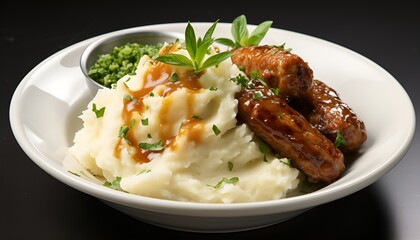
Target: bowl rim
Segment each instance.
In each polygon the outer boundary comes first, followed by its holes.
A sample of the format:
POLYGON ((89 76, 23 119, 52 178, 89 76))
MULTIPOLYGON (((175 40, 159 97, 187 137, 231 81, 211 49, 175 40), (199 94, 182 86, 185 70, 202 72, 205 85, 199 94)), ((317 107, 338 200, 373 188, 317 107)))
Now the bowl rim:
POLYGON ((83 50, 79 60, 79 66, 86 79, 92 83, 99 88, 106 88, 104 86, 93 79, 89 77, 88 73, 89 69, 88 70, 87 62, 93 51, 98 47, 107 42, 118 39, 122 37, 137 36, 147 35, 148 36, 154 35, 159 36, 173 37, 177 39, 183 39, 184 35, 178 32, 168 31, 146 30, 139 28, 131 28, 127 29, 124 29, 111 32, 92 38, 95 39, 87 45, 83 50))

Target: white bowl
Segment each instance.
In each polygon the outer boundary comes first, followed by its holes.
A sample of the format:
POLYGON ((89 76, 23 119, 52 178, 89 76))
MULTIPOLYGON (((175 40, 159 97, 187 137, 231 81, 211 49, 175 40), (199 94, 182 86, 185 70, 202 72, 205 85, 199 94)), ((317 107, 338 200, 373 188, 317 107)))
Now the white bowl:
MULTIPOLYGON (((99 184, 73 175, 65 170, 62 164, 74 137, 74 133, 81 128, 81 121, 78 117, 92 98, 84 76, 79 67, 79 59, 84 48, 98 37, 75 44, 49 57, 33 69, 21 82, 15 91, 10 106, 10 120, 13 132, 18 142, 27 155, 40 167, 54 177, 66 184, 87 194, 97 197, 111 206, 140 220, 160 226, 188 231, 211 232, 222 232, 246 230, 278 223, 295 216, 310 208, 341 198, 364 188, 373 183, 393 168, 403 157, 408 150, 414 137, 415 125, 415 114, 411 100, 400 84, 386 71, 370 60, 350 50, 327 41, 302 34, 278 29, 270 29, 263 43, 278 45, 284 42, 309 63, 317 79, 321 79, 339 92, 342 99, 350 105, 366 125, 368 137, 359 154, 347 168, 343 176, 335 182, 317 191, 308 194, 270 201, 247 203, 223 204, 210 204, 172 201, 138 196, 106 188, 99 184)), ((174 23, 139 27, 134 30, 172 31, 183 33, 187 23, 174 23)), ((230 24, 219 23, 215 32, 215 37, 230 37, 230 24)), ((202 36, 212 23, 192 23, 197 35, 202 36)))

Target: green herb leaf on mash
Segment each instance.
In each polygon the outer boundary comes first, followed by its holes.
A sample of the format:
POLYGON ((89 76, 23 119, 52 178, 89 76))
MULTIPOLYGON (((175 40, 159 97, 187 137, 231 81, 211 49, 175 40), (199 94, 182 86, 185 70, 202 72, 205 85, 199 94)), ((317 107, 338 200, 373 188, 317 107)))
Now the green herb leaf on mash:
POLYGON ((163 62, 167 64, 178 66, 188 66, 193 68, 194 73, 199 73, 207 68, 214 66, 232 56, 233 52, 223 52, 215 54, 204 60, 205 57, 209 52, 211 46, 215 40, 212 36, 215 28, 218 22, 218 19, 207 31, 204 37, 196 39, 195 31, 194 30, 190 23, 188 23, 185 32, 185 43, 186 49, 190 58, 180 54, 175 53, 171 53, 163 55, 158 56, 155 60, 163 62))
POLYGON ((127 139, 127 133, 129 129, 129 127, 124 125, 125 126, 121 126, 119 132, 118 137, 122 138, 127 139))
POLYGON ((151 172, 151 170, 149 169, 145 169, 141 171, 136 175, 138 175, 143 174, 151 172))
POLYGON ((234 166, 232 162, 229 161, 228 163, 228 167, 229 171, 232 171, 234 166))
POLYGON ((149 123, 148 118, 144 118, 146 119, 141 119, 141 122, 143 126, 147 126, 149 123))
POLYGON ((273 21, 266 21, 261 23, 255 28, 250 35, 247 28, 247 20, 245 15, 239 15, 232 23, 231 32, 233 40, 225 38, 221 38, 214 40, 221 44, 225 45, 234 49, 245 46, 249 46, 258 45, 264 37, 272 25, 273 21))
POLYGON ((216 185, 208 185, 216 189, 221 187, 224 183, 229 184, 234 184, 238 182, 239 180, 239 178, 237 177, 233 177, 229 179, 225 177, 223 177, 223 179, 219 181, 216 185))
POLYGON ((105 111, 105 107, 103 107, 99 109, 97 109, 97 107, 95 103, 93 103, 92 106, 92 111, 95 113, 96 117, 96 118, 100 118, 103 117, 105 111))
POLYGON ((116 179, 111 182, 107 181, 103 184, 103 186, 108 187, 115 190, 121 190, 120 185, 120 183, 122 179, 121 177, 116 177, 116 179))
POLYGON ((152 151, 160 151, 164 149, 164 146, 162 144, 162 140, 160 140, 154 143, 148 143, 142 142, 144 143, 139 143, 138 147, 139 146, 142 149, 152 151))
POLYGON ((73 172, 69 170, 68 171, 68 172, 78 177, 82 176, 81 175, 77 173, 73 172))
POLYGON ((221 132, 217 126, 213 124, 212 129, 215 134, 215 135, 219 135, 221 132))
POLYGON ((264 162, 265 162, 269 161, 267 160, 267 156, 266 156, 269 151, 269 146, 263 142, 260 142, 259 144, 259 148, 260 152, 264 155, 264 159, 263 157, 264 162))

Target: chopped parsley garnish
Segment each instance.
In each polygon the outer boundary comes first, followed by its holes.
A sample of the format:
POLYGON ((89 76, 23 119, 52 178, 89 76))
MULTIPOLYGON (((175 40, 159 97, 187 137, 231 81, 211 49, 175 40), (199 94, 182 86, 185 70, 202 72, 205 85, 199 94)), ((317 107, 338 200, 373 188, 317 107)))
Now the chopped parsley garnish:
POLYGON ((234 166, 232 162, 229 161, 228 163, 228 167, 229 171, 232 171, 234 166))
POLYGON ((68 171, 68 172, 78 177, 82 176, 81 175, 77 173, 73 172, 69 170, 68 171))
POLYGON ((154 97, 154 93, 152 92, 150 92, 149 96, 152 97, 154 97))
POLYGON ((192 115, 191 117, 198 120, 202 120, 202 118, 200 116, 196 115, 192 115))
POLYGON ((131 124, 131 128, 133 128, 134 127, 136 123, 136 119, 132 119, 131 122, 130 126, 131 124))
POLYGON ((250 79, 253 80, 262 80, 262 77, 261 76, 257 70, 252 70, 250 73, 250 79))
POLYGON ((148 118, 144 118, 146 119, 141 119, 141 122, 143 126, 147 126, 149 122, 148 123, 148 118))
POLYGON ((270 90, 275 96, 279 96, 280 94, 280 89, 278 88, 270 88, 270 90))
POLYGON ((196 39, 195 31, 194 30, 190 23, 188 23, 185 32, 185 47, 188 52, 189 58, 185 56, 180 54, 172 53, 167 54, 158 56, 155 60, 163 62, 167 64, 179 66, 189 66, 193 68, 194 73, 199 73, 207 68, 218 65, 221 62, 231 57, 233 52, 229 51, 221 52, 213 55, 204 60, 205 55, 209 53, 209 50, 214 41, 212 37, 215 28, 218 22, 218 20, 208 29, 203 38, 196 39))
POLYGON ((264 156, 263 161, 265 162, 269 161, 267 159, 267 154, 269 151, 269 146, 263 142, 260 142, 259 145, 259 149, 261 153, 263 153, 264 156))
POLYGON ((147 135, 147 138, 152 138, 152 136, 149 132, 147 135))
POLYGON ((237 177, 233 177, 229 179, 225 177, 223 177, 223 179, 219 181, 216 185, 207 185, 210 186, 216 189, 221 187, 223 183, 230 184, 234 184, 238 182, 239 180, 239 178, 237 177))
POLYGON ((291 160, 287 158, 279 158, 279 161, 284 164, 290 167, 291 165, 291 160))
POLYGON ((145 169, 141 171, 136 175, 138 175, 143 174, 151 172, 151 170, 149 169, 145 169))
POLYGON ((122 138, 127 139, 127 135, 129 128, 128 126, 124 125, 125 126, 121 126, 119 132, 118 137, 122 138))
POLYGON ((215 134, 215 135, 219 135, 221 132, 218 127, 214 124, 213 123, 212 129, 215 134))
POLYGON ((111 182, 107 181, 103 184, 103 186, 108 187, 115 190, 121 190, 120 183, 122 179, 121 177, 116 177, 116 179, 111 182))
POLYGON ((258 91, 253 94, 253 98, 254 100, 258 100, 262 98, 263 96, 263 94, 259 91, 258 91))
POLYGON ((339 131, 338 129, 337 134, 334 144, 336 148, 337 147, 338 148, 341 144, 346 145, 347 145, 346 139, 343 136, 340 130, 339 131))
POLYGON ((96 117, 96 118, 100 118, 103 117, 105 111, 105 107, 103 107, 99 109, 97 109, 97 107, 95 103, 93 103, 92 106, 92 111, 95 113, 96 117))
POLYGON ((177 73, 173 73, 171 76, 170 81, 173 82, 177 82, 179 78, 177 73))
POLYGON ((211 91, 216 91, 219 89, 216 87, 211 86, 209 89, 211 91))
POLYGON ((123 100, 126 100, 132 102, 133 100, 133 102, 138 100, 134 98, 130 95, 128 94, 126 94, 123 96, 123 100))
POLYGON ((291 161, 290 159, 281 157, 277 152, 275 155, 275 156, 280 162, 290 167, 291 167, 291 161))
POLYGON ((244 75, 240 74, 239 75, 233 78, 230 78, 231 81, 235 82, 235 83, 243 88, 245 88, 247 85, 249 81, 244 75))
POLYGON ((152 151, 160 151, 164 149, 164 146, 162 144, 162 140, 160 140, 154 143, 148 143, 142 142, 144 143, 139 143, 138 147, 139 146, 142 149, 152 151))

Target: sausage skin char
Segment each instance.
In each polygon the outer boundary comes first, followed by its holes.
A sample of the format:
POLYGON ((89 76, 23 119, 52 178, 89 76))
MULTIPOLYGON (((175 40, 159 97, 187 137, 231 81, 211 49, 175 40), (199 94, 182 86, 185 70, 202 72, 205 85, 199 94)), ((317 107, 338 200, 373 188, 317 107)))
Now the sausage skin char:
POLYGON ((238 104, 238 119, 246 123, 254 133, 269 145, 282 156, 290 159, 292 165, 305 173, 310 181, 315 182, 322 182, 329 183, 335 181, 345 169, 344 162, 344 157, 341 151, 336 148, 333 143, 308 122, 301 114, 289 106, 285 100, 279 97, 274 95, 268 87, 258 81, 250 81, 248 87, 243 89, 237 94, 238 104))

